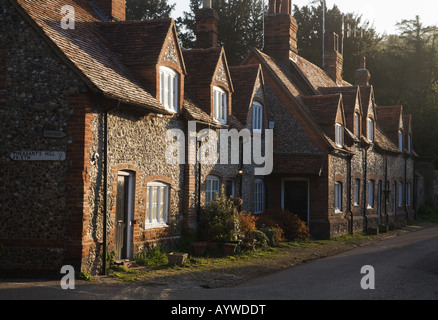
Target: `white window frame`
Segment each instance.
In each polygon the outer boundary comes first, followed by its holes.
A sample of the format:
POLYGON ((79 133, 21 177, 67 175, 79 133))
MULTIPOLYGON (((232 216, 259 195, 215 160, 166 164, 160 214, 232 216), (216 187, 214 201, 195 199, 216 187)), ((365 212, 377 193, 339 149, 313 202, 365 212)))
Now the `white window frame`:
POLYGON ((343 207, 343 184, 340 182, 336 182, 335 185, 335 213, 342 213, 343 207))
POLYGON ((213 87, 213 92, 214 120, 215 120, 221 124, 227 124, 228 108, 228 97, 227 92, 223 89, 217 86, 213 87))
POLYGON ((361 181, 360 179, 356 179, 355 181, 355 185, 354 202, 354 206, 359 206, 360 204, 360 197, 361 181))
POLYGON ((408 135, 408 143, 407 141, 408 145, 408 152, 410 153, 412 150, 412 139, 411 135, 408 135))
POLYGON ((253 131, 260 132, 262 132, 263 126, 263 105, 259 102, 255 101, 254 103, 253 101, 253 131))
POLYGON ((403 184, 402 182, 398 182, 398 187, 397 185, 398 191, 398 200, 397 204, 399 207, 403 206, 403 184))
POLYGON ((369 180, 368 185, 368 195, 367 200, 368 198, 367 208, 369 209, 373 209, 375 206, 375 181, 373 180, 369 180))
POLYGON ((174 70, 170 68, 166 67, 160 67, 160 100, 162 105, 169 111, 176 113, 178 112, 179 98, 179 78, 178 73, 174 70))
POLYGON ((355 112, 354 117, 355 136, 358 138, 360 138, 361 134, 360 129, 360 114, 357 112, 355 112))
POLYGON ((343 146, 343 134, 344 128, 341 124, 337 123, 336 125, 335 132, 335 142, 338 147, 342 148, 343 146))
POLYGON ((264 181, 260 179, 256 179, 254 182, 254 214, 262 214, 264 211, 265 205, 264 207, 265 201, 264 192, 265 188, 264 185, 264 181))
POLYGON ((400 151, 403 151, 403 132, 400 130, 399 129, 398 136, 398 144, 400 151))
POLYGON ((146 229, 155 228, 159 228, 168 227, 169 217, 170 185, 165 183, 155 181, 147 184, 146 199, 146 206, 145 225, 146 229), (156 202, 154 196, 154 192, 156 192, 156 202))
POLYGON ((374 129, 375 125, 374 120, 370 117, 368 117, 367 124, 367 137, 368 141, 373 142, 374 142, 375 137, 374 134, 374 129))
POLYGON ((206 179, 206 187, 205 194, 206 192, 205 199, 205 203, 206 205, 211 201, 216 199, 220 194, 220 184, 221 186, 220 178, 216 176, 209 175, 206 179))

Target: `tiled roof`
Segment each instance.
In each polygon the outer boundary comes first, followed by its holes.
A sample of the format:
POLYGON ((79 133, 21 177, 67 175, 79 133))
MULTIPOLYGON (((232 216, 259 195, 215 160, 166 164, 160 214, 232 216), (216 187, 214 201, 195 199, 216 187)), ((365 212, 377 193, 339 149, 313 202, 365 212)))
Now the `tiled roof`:
POLYGON ((253 97, 255 93, 255 87, 257 79, 260 75, 261 69, 260 65, 248 65, 244 66, 240 66, 230 67, 230 72, 234 87, 235 91, 233 95, 232 104, 232 110, 233 114, 241 123, 246 124, 248 115, 248 111, 250 110, 253 97))
POLYGON ((323 87, 333 87, 337 86, 336 82, 323 70, 314 64, 310 62, 302 57, 298 56, 296 63, 292 61, 292 65, 297 67, 304 76, 307 81, 312 87, 316 91, 323 87))
POLYGON ((100 19, 86 0, 10 0, 14 5, 18 4, 18 10, 28 15, 36 26, 36 30, 45 36, 57 48, 56 52, 70 64, 91 88, 112 99, 118 100, 124 103, 131 104, 162 113, 170 113, 148 92, 139 84, 140 82, 126 66, 119 55, 110 49, 100 27, 102 24, 100 19), (64 30, 61 26, 61 8, 65 5, 71 5, 75 10, 75 28, 64 30))
POLYGON ((306 175, 304 174, 313 175, 319 175, 324 165, 324 159, 323 155, 289 154, 285 155, 281 154, 274 154, 274 169, 273 174, 293 174, 306 175))
POLYGON ((136 66, 140 65, 145 66, 155 66, 158 62, 159 57, 167 36, 169 30, 174 20, 170 19, 162 19, 139 21, 129 21, 113 23, 114 22, 104 22, 100 24, 103 34, 108 43, 114 51, 120 54, 125 64, 129 66, 136 66))
POLYGON ((381 149, 385 151, 389 151, 395 153, 400 153, 400 151, 398 147, 384 134, 382 133, 380 129, 377 128, 376 130, 376 134, 375 141, 376 145, 381 149))
MULTIPOLYGON (((349 86, 347 87, 331 87, 319 88, 320 93, 325 95, 332 94, 342 94, 343 99, 343 103, 344 109, 346 114, 353 114, 356 107, 356 103, 359 97, 359 106, 361 106, 360 101, 360 92, 359 87, 355 86, 349 86)), ((361 111, 362 114, 362 110, 361 111)))
POLYGON ((328 125, 333 125, 336 123, 336 119, 338 112, 340 104, 342 101, 342 94, 334 94, 330 95, 307 96, 303 97, 304 102, 312 113, 312 114, 319 124, 328 125))
POLYGON ((389 133, 398 133, 399 129, 400 121, 403 110, 402 106, 378 106, 376 109, 378 117, 378 126, 382 129, 384 133, 388 134, 389 133))
POLYGON ((223 52, 223 48, 217 47, 213 47, 215 48, 203 49, 183 50, 183 54, 186 66, 187 72, 187 76, 185 79, 185 85, 188 87, 195 85, 199 83, 208 85, 212 83, 216 68, 223 52))

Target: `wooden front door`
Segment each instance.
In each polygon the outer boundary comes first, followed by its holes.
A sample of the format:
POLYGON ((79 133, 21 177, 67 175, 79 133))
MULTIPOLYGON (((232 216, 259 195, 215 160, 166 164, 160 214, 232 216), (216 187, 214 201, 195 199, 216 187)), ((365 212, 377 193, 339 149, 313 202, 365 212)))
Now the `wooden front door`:
POLYGON ((116 212, 115 231, 115 255, 116 260, 131 259, 130 255, 132 238, 131 234, 132 232, 131 223, 133 212, 133 175, 125 172, 119 172, 118 176, 117 187, 116 212))

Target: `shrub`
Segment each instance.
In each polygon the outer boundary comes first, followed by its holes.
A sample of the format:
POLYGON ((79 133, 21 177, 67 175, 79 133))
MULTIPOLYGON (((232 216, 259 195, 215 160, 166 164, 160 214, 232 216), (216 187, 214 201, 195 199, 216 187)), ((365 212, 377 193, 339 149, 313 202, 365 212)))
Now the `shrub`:
POLYGON ((251 238, 251 232, 257 229, 256 225, 258 218, 250 213, 245 212, 241 212, 238 216, 239 222, 240 233, 243 238, 251 238))
POLYGON ((224 242, 233 240, 237 240, 239 232, 239 221, 236 208, 235 210, 233 201, 226 196, 222 187, 220 196, 214 200, 210 201, 208 205, 201 210, 200 227, 200 238, 207 241, 224 242))
POLYGON ((276 246, 280 243, 285 242, 284 234, 283 230, 279 227, 266 227, 268 228, 264 228, 260 229, 267 237, 271 246, 276 246))
POLYGON ((304 222, 300 219, 298 215, 290 213, 289 211, 280 209, 270 209, 263 213, 258 221, 258 227, 261 228, 268 227, 272 227, 280 229, 284 232, 284 238, 289 241, 291 241, 297 238, 302 239, 308 239, 310 236, 309 229, 304 222))
POLYGON ((266 234, 259 230, 254 230, 250 232, 251 237, 252 237, 257 240, 257 245, 259 245, 263 247, 267 247, 269 243, 269 239, 267 238, 266 234))
POLYGON ((135 257, 135 261, 137 265, 144 266, 155 266, 164 265, 168 264, 168 259, 167 255, 160 245, 159 247, 159 245, 149 249, 147 249, 140 253, 135 257))

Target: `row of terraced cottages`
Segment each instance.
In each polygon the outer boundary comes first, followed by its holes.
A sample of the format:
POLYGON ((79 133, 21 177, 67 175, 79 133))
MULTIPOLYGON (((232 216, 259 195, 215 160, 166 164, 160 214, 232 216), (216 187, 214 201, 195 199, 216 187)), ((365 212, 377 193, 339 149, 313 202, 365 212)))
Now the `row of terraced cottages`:
POLYGON ((148 245, 160 242, 175 243, 184 232, 196 231, 201 207, 222 193, 244 200, 241 209, 260 215, 268 208, 282 208, 299 215, 308 225, 313 237, 324 238, 385 226, 393 226, 413 216, 414 172, 415 153, 412 148, 411 117, 404 114, 401 106, 377 106, 364 60, 353 85, 342 80, 342 55, 337 51, 337 35, 331 35, 331 45, 326 53, 326 70, 322 70, 297 54, 297 23, 291 15, 291 1, 271 1, 266 21, 265 49, 253 49, 241 66, 228 66, 225 50, 217 46, 217 14, 208 1, 197 14, 197 49, 181 49, 174 20, 125 21, 125 0, 0 0, 0 111, 1 115, 0 196, 0 269, 7 271, 59 271, 63 265, 72 265, 78 270, 94 273, 102 272, 106 254, 113 253, 117 259, 131 259, 148 245), (215 138, 211 134, 234 130, 250 140, 256 136, 274 137, 263 142, 265 164, 243 157, 244 146, 239 144, 237 161, 201 163, 199 159, 213 155, 220 149, 203 149, 203 142, 215 138), (66 4, 74 15, 74 25, 64 25, 62 9, 66 4), (272 144, 273 170, 269 167, 269 144, 272 144), (257 172, 263 165, 268 172, 257 172))

